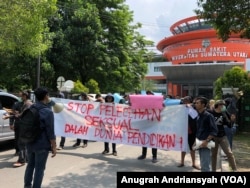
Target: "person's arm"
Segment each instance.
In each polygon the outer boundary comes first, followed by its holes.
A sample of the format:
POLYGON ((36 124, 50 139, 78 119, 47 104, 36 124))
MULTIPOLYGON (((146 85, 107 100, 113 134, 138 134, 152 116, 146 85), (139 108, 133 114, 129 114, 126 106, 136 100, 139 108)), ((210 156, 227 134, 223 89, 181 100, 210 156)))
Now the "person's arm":
POLYGON ((232 127, 231 124, 230 115, 226 112, 222 113, 223 115, 223 125, 225 125, 230 128, 232 127))
POLYGON ((216 137, 218 133, 218 129, 213 115, 211 114, 208 115, 209 121, 209 128, 210 126, 209 131, 210 131, 208 137, 204 140, 202 141, 202 145, 200 146, 205 147, 207 147, 208 143, 215 137, 216 137))
POLYGON ((216 124, 214 116, 211 114, 210 113, 209 119, 210 131, 209 135, 206 140, 208 142, 213 139, 213 138, 217 136, 218 132, 218 128, 216 124))
POLYGON ((51 145, 52 155, 51 157, 55 157, 56 155, 56 140, 55 139, 51 139, 50 141, 51 145))
POLYGON ((54 128, 54 116, 52 111, 50 114, 50 122, 51 128, 50 126, 51 132, 50 141, 51 145, 52 155, 51 157, 55 157, 56 155, 56 150, 57 152, 56 147, 56 138, 54 128))
POLYGON ((9 118, 9 125, 11 130, 14 130, 14 124, 16 117, 16 113, 18 109, 19 104, 20 106, 19 102, 18 102, 14 103, 14 104, 11 110, 11 116, 9 118))
POLYGON ((51 146, 52 156, 50 157, 55 157, 56 155, 56 138, 54 130, 54 116, 52 111, 48 109, 47 114, 48 112, 46 119, 46 134, 47 134, 50 141, 51 146))

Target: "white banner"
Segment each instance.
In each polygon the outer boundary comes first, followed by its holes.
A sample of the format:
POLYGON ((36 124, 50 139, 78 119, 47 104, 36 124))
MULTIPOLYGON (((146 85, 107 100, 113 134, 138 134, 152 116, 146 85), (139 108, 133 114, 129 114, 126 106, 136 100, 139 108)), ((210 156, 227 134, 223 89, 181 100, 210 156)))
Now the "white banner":
POLYGON ((188 151, 187 135, 188 125, 188 116, 186 107, 183 105, 179 105, 169 106, 162 109, 133 109, 129 106, 122 104, 103 103, 64 99, 60 98, 53 98, 56 104, 53 108, 55 120, 55 132, 57 136, 71 137, 99 141, 106 141, 112 143, 139 146, 143 146, 151 148, 156 148, 165 150, 188 151))

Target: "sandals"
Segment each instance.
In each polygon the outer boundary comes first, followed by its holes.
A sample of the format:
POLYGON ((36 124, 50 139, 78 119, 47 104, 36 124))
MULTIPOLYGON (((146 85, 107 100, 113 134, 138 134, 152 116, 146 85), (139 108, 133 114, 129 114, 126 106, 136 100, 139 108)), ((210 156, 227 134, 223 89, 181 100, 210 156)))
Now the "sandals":
POLYGON ((184 167, 184 164, 180 164, 176 167, 184 167))
POLYGON ((201 170, 201 168, 197 166, 193 165, 192 167, 197 170, 201 170))
POLYGON ((108 153, 110 152, 106 150, 105 150, 101 153, 104 154, 104 155, 108 153))
POLYGON ((13 167, 20 167, 24 165, 25 165, 25 163, 15 162, 13 165, 13 167))
MULTIPOLYGON (((197 170, 201 170, 201 168, 195 165, 192 165, 193 168, 197 170)), ((176 167, 184 167, 186 165, 182 164, 180 164, 176 167)))

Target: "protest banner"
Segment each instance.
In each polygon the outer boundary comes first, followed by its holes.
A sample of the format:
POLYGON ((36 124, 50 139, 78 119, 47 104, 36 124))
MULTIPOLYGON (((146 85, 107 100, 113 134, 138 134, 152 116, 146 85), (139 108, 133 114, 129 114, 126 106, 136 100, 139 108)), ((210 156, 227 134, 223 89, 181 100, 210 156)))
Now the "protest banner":
POLYGON ((131 106, 120 104, 103 103, 55 98, 54 100, 56 104, 53 108, 55 120, 55 132, 57 136, 71 137, 76 138, 99 141, 136 146, 141 146, 166 150, 186 151, 188 150, 187 143, 188 116, 186 107, 183 105, 178 105, 166 107, 159 109, 132 109, 131 106))

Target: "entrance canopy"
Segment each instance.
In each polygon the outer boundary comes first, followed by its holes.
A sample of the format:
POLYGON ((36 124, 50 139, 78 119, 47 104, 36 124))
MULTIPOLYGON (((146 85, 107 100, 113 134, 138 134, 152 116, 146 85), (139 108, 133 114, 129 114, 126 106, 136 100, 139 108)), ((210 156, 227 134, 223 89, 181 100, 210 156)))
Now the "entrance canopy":
POLYGON ((224 71, 229 70, 233 67, 235 66, 239 66, 244 67, 244 63, 213 63, 209 64, 191 64, 179 65, 165 66, 161 67, 161 70, 165 77, 166 76, 168 82, 170 82, 174 84, 206 84, 204 85, 210 84, 208 85, 213 84, 214 81, 219 77, 223 75, 224 71))

